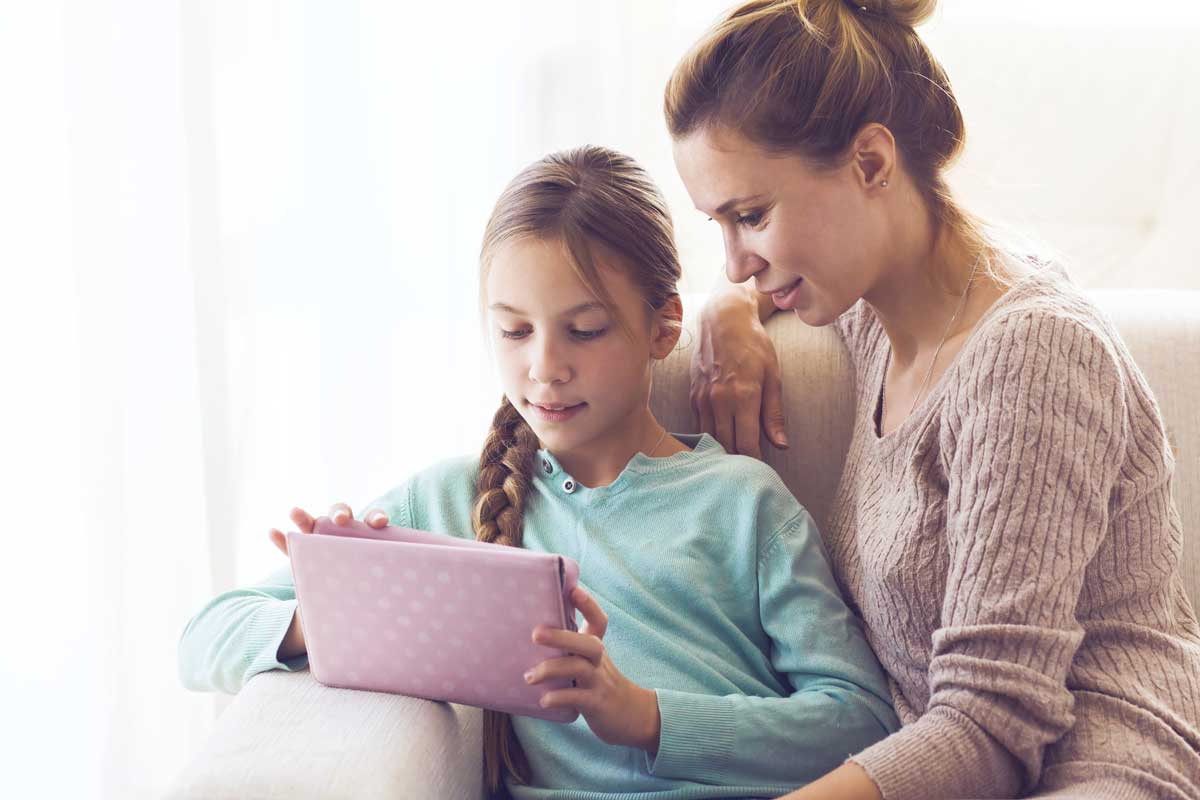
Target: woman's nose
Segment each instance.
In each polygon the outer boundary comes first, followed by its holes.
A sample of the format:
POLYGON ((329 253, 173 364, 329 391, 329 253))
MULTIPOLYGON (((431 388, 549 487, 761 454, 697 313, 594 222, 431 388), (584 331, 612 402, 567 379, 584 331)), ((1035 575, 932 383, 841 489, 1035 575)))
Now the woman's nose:
POLYGON ((757 255, 743 247, 731 237, 726 237, 725 243, 726 257, 725 267, 727 277, 731 283, 743 283, 751 278, 767 266, 767 262, 757 255))

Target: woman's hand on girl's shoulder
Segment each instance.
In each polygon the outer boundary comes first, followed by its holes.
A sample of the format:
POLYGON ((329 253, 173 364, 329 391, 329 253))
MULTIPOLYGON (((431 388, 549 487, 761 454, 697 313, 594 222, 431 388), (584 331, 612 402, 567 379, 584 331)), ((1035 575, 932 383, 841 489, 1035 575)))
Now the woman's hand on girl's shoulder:
POLYGON ((712 433, 727 451, 762 459, 761 438, 764 429, 771 443, 782 449, 787 447, 778 355, 760 320, 758 308, 744 290, 732 290, 711 300, 699 316, 696 342, 692 355, 690 377, 690 402, 701 431, 712 433))
MULTIPOLYGON (((291 510, 289 517, 301 533, 312 534, 314 530, 316 520, 313 516, 299 506, 291 510)), ((354 518, 350 507, 344 503, 335 503, 330 509, 328 513, 329 518, 337 525, 343 525, 350 521, 354 518)), ((365 520, 367 524, 374 528, 384 528, 390 523, 386 512, 376 509, 368 512, 365 520)), ((286 534, 277 529, 273 528, 269 530, 269 537, 272 542, 284 555, 288 555, 287 540, 286 534)))

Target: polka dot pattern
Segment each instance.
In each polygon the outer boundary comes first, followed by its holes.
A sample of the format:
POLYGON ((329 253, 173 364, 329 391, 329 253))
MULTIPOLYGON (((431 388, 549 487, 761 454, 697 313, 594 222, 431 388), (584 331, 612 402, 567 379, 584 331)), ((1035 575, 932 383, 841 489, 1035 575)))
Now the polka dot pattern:
POLYGON ((369 529, 370 538, 359 538, 365 524, 354 522, 340 528, 326 520, 318 521, 318 535, 288 533, 288 544, 313 678, 329 686, 396 693, 561 721, 574 719, 574 712, 542 709, 537 702, 546 691, 570 686, 570 681, 547 681, 534 687, 525 683, 524 672, 546 659, 565 655, 560 651, 536 645, 530 639, 535 625, 574 628, 574 612, 567 613, 566 595, 577 581, 578 566, 569 558, 396 528, 369 529))

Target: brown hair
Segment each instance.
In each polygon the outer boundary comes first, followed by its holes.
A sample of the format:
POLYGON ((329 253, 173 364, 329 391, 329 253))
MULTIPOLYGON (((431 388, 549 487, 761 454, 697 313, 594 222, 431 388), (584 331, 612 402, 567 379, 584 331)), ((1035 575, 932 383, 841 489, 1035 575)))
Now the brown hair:
POLYGON ((946 225, 971 246, 987 245, 986 225, 955 203, 943 173, 964 148, 965 124, 947 75, 913 28, 933 15, 937 0, 753 0, 729 11, 688 52, 674 69, 666 87, 664 105, 669 132, 676 140, 713 124, 736 130, 771 153, 796 153, 818 168, 833 168, 844 163, 854 136, 864 125, 874 122, 889 128, 895 140, 901 163, 923 197, 938 231, 946 225))
MULTIPOLYGON (((480 300, 484 306, 487 271, 500 246, 525 238, 561 242, 567 263, 592 294, 603 303, 627 331, 632 322, 623 318, 601 281, 597 257, 598 249, 626 273, 652 311, 659 309, 676 293, 681 272, 671 221, 664 198, 645 172, 630 157, 603 147, 586 146, 545 156, 519 173, 500 195, 486 228, 481 251, 480 300)), ((522 547, 523 518, 538 438, 507 398, 502 398, 481 454, 477 496, 472 519, 477 540, 522 547)), ((489 793, 499 793, 506 773, 521 782, 529 782, 529 765, 514 735, 509 715, 485 710, 483 735, 484 777, 489 793)))

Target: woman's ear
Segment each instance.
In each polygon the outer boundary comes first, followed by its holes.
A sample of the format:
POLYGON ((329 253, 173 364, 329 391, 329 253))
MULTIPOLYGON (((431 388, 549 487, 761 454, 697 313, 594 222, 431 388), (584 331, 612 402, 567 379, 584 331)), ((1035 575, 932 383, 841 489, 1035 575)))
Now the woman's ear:
POLYGON ((681 299, 677 293, 669 297, 662 306, 653 313, 653 328, 651 334, 651 357, 660 360, 666 358, 674 349, 681 335, 683 320, 683 309, 681 299))
POLYGON ((868 189, 887 188, 889 182, 893 182, 896 165, 896 150, 894 137, 889 129, 878 123, 868 123, 856 134, 851 145, 852 158, 856 175, 863 186, 868 189))

